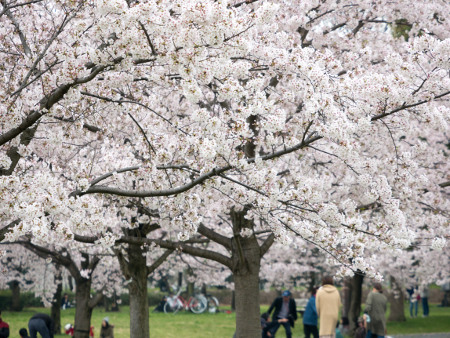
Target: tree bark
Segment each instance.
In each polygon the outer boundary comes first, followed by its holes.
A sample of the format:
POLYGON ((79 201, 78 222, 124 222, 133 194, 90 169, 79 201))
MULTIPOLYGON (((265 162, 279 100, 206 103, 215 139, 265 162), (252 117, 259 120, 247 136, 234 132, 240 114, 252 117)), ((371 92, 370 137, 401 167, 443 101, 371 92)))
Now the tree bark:
POLYGON ((364 277, 363 275, 358 273, 353 276, 351 282, 351 293, 350 308, 348 314, 350 325, 350 332, 353 333, 356 328, 357 320, 360 315, 361 311, 362 295, 362 285, 364 277))
POLYGON ((236 324, 236 338, 261 338, 259 290, 259 276, 261 255, 261 251, 256 238, 254 235, 247 238, 242 237, 238 235, 243 228, 253 228, 253 223, 245 219, 246 209, 242 211, 236 212, 232 209, 231 215, 233 226, 234 237, 232 245, 232 269, 235 288, 236 324))
POLYGON ((91 279, 80 278, 75 280, 76 288, 75 298, 76 300, 75 323, 75 338, 89 338, 89 334, 92 312, 93 308, 89 305, 90 297, 91 283, 91 279))
POLYGON ((390 313, 388 321, 406 321, 404 310, 404 294, 401 285, 399 285, 393 276, 390 277, 391 287, 390 302, 390 313))
POLYGON ((231 299, 231 309, 232 311, 236 311, 236 297, 234 289, 232 292, 231 299))
POLYGON ((149 338, 150 335, 149 330, 149 311, 148 300, 147 277, 147 271, 146 258, 143 254, 143 251, 139 245, 129 245, 127 251, 129 259, 128 268, 129 275, 131 276, 131 281, 129 285, 130 307, 130 337, 137 338, 149 338))
POLYGON ((342 289, 342 296, 343 304, 342 313, 342 317, 346 317, 349 318, 349 314, 351 301, 351 279, 349 278, 345 278, 344 281, 344 285, 342 289))
POLYGON ((11 304, 11 311, 21 311, 20 296, 20 285, 18 281, 13 281, 9 283, 9 286, 12 293, 11 304))
POLYGON ((61 311, 62 289, 62 272, 60 267, 57 267, 56 273, 54 278, 57 285, 57 287, 54 295, 54 299, 51 305, 51 317, 54 322, 54 334, 60 334, 61 332, 61 311))
POLYGON ((68 276, 68 283, 70 291, 73 292, 74 287, 73 282, 73 280, 71 276, 68 276))
POLYGON ((261 338, 260 314, 259 291, 259 260, 254 262, 256 265, 252 266, 250 271, 237 272, 234 274, 235 292, 236 318, 236 338, 261 338))

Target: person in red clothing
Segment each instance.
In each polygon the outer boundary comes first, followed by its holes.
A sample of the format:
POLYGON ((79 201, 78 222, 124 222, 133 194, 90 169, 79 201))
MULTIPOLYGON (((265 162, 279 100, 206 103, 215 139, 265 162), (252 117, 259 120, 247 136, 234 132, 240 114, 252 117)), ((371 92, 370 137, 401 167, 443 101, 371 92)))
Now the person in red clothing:
POLYGON ((72 325, 73 324, 67 323, 69 324, 66 324, 64 328, 65 330, 65 334, 72 336, 74 336, 74 329, 72 325))
MULTIPOLYGON (((72 336, 74 336, 74 331, 75 331, 73 326, 71 326, 73 325, 69 323, 67 324, 66 324, 64 328, 65 328, 65 334, 72 336)), ((90 338, 94 337, 94 326, 90 326, 89 336, 90 338)))
POLYGON ((1 309, 0 312, 0 338, 8 338, 10 333, 9 330, 9 325, 5 322, 2 320, 1 309))

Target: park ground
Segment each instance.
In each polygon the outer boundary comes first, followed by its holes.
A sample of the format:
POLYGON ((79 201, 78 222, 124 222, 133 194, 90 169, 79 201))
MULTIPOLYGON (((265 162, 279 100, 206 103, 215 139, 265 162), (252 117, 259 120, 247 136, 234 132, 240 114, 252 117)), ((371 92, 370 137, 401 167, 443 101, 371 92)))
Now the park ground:
MULTIPOLYGON (((150 313, 150 338, 188 338, 192 337, 199 338, 231 338, 234 332, 235 322, 235 313, 228 313, 228 307, 221 307, 220 312, 215 314, 207 313, 197 315, 189 312, 184 312, 176 314, 150 313)), ((440 332, 448 332, 450 338, 450 308, 440 307, 435 304, 430 305, 430 316, 426 318, 419 317, 415 318, 407 318, 407 322, 388 322, 388 335, 429 333, 440 332)), ((119 312, 106 312, 101 308, 96 308, 93 313, 92 320, 92 325, 94 325, 95 337, 98 337, 102 320, 106 315, 115 327, 115 338, 129 338, 129 310, 128 306, 122 306, 119 312)), ((10 338, 19 337, 18 332, 20 328, 27 327, 28 320, 34 313, 39 312, 49 313, 49 309, 39 308, 26 308, 21 312, 14 312, 2 311, 2 318, 9 323, 11 331, 10 338)), ((73 323, 75 309, 69 309, 61 312, 62 319, 61 324, 73 323)), ((301 316, 293 331, 293 338, 304 337, 302 329, 301 316)), ((261 312, 267 311, 268 306, 261 306, 261 312)), ((285 337, 282 327, 279 335, 279 337, 285 337)), ((405 314, 407 314, 407 304, 405 304, 405 314)), ((57 337, 67 337, 67 335, 58 335, 57 337)))

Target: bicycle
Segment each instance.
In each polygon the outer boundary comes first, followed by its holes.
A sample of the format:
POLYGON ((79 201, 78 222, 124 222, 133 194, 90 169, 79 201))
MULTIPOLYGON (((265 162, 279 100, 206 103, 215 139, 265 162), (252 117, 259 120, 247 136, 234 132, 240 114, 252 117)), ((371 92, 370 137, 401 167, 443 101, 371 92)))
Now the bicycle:
POLYGON ((200 314, 206 310, 208 303, 206 297, 200 294, 198 295, 192 296, 186 301, 181 295, 181 288, 176 295, 172 297, 168 297, 165 305, 164 306, 164 313, 171 313, 175 314, 182 309, 189 310, 196 314, 200 314))
POLYGON ((211 295, 206 295, 207 301, 207 308, 208 312, 212 313, 216 313, 218 311, 219 303, 218 299, 215 297, 211 295))

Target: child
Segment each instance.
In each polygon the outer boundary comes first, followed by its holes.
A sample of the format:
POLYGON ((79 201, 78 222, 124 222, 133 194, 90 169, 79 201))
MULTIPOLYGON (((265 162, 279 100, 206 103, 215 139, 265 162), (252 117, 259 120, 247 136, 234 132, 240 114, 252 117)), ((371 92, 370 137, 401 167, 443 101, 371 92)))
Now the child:
POLYGON ((74 329, 72 325, 73 324, 67 323, 69 324, 66 324, 64 328, 65 330, 65 334, 72 336, 74 336, 74 329))
POLYGON ((19 330, 19 334, 21 338, 30 338, 28 334, 28 331, 24 328, 22 328, 19 330))

